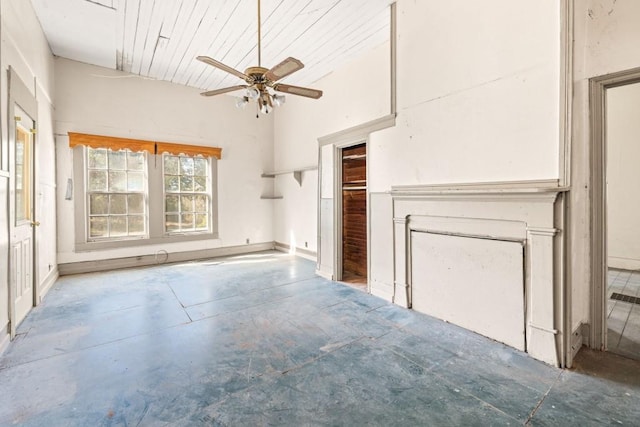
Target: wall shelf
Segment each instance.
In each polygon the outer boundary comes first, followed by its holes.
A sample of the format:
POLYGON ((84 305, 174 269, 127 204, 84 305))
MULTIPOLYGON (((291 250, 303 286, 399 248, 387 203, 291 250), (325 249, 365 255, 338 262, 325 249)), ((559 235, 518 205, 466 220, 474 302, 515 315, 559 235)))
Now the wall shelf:
MULTIPOLYGON (((274 178, 279 175, 292 174, 297 183, 301 186, 302 184, 302 175, 304 171, 317 170, 318 166, 314 165, 298 168, 285 170, 275 171, 271 171, 263 172, 261 175, 262 178, 274 178)), ((269 195, 262 195, 260 199, 267 199, 272 200, 279 199, 283 199, 283 196, 279 195, 267 194, 269 195)))
POLYGON ((317 170, 319 166, 315 165, 311 165, 313 166, 308 166, 299 168, 277 171, 270 171, 262 173, 261 177, 266 178, 274 178, 279 175, 282 175, 292 173, 294 178, 301 187, 302 183, 302 174, 304 171, 317 170))

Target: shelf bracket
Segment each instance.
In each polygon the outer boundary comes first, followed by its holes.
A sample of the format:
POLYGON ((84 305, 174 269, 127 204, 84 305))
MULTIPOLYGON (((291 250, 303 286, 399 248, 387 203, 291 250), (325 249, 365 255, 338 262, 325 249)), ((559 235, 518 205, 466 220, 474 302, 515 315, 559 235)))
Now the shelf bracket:
POLYGON ((292 173, 294 178, 299 185, 302 186, 302 176, 304 171, 318 170, 318 165, 311 165, 313 166, 302 167, 294 169, 277 171, 269 171, 261 173, 261 177, 266 178, 274 178, 278 175, 289 174, 287 173, 292 173))

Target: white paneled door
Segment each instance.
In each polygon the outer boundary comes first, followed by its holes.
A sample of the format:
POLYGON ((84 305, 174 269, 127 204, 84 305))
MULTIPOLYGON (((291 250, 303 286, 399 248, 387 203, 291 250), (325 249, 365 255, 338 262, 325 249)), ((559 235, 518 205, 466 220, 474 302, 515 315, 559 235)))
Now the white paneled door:
POLYGON ((33 267, 35 226, 40 225, 34 219, 34 144, 35 124, 33 119, 16 105, 15 110, 15 126, 11 140, 10 165, 11 177, 10 214, 10 282, 12 290, 12 333, 34 305, 34 286, 33 267))

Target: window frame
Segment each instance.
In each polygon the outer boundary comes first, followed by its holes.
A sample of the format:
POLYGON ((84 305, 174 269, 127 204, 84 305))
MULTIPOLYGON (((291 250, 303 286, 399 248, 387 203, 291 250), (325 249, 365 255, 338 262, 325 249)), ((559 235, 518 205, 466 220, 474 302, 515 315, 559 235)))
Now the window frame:
MULTIPOLYGON (((211 157, 206 157, 199 155, 190 155, 180 154, 164 153, 158 156, 161 160, 162 176, 162 187, 163 193, 162 197, 163 203, 163 228, 164 234, 168 236, 189 235, 194 235, 211 233, 212 225, 212 195, 213 181, 211 164, 213 160, 211 157), (168 192, 165 184, 166 180, 165 159, 170 156, 180 159, 183 157, 193 159, 195 164, 195 159, 204 159, 207 163, 206 168, 207 172, 206 179, 206 188, 205 192, 187 191, 168 192), (174 214, 181 215, 183 212, 181 208, 181 195, 195 196, 202 195, 207 197, 206 207, 207 225, 207 229, 190 229, 168 230, 166 218, 168 214, 166 210, 166 200, 168 195, 176 195, 179 199, 178 206, 179 204, 178 212, 172 212, 169 214, 174 214)), ((169 176, 183 177, 182 173, 177 175, 173 174, 169 174, 169 176)), ((178 167, 180 168, 180 160, 178 160, 178 167)), ((194 216, 199 212, 193 211, 194 216)), ((194 174, 193 177, 199 176, 194 174)))
POLYGON ((164 230, 164 210, 163 155, 146 152, 147 188, 146 202, 147 206, 147 228, 145 237, 99 240, 93 241, 88 238, 88 198, 86 190, 85 172, 88 166, 85 146, 78 145, 72 148, 73 166, 73 205, 71 218, 75 218, 74 225, 75 239, 74 252, 80 252, 152 245, 160 245, 174 243, 218 239, 218 191, 217 158, 212 156, 207 157, 210 187, 209 210, 209 230, 194 233, 166 234, 164 230))
MULTIPOLYGON (((86 228, 86 240, 91 243, 98 242, 112 242, 130 240, 141 240, 149 237, 149 210, 148 157, 149 153, 142 151, 144 161, 142 170, 143 180, 143 187, 141 191, 131 191, 127 190, 121 191, 107 191, 89 190, 88 185, 90 172, 93 170, 102 170, 98 168, 89 168, 89 150, 106 150, 108 159, 109 151, 116 152, 120 151, 129 152, 133 152, 130 150, 114 150, 103 148, 95 149, 87 146, 84 150, 85 192, 84 190, 85 202, 85 211, 84 220, 86 228), (144 230, 143 234, 135 235, 112 236, 102 237, 91 237, 91 216, 105 216, 109 218, 112 216, 122 216, 126 217, 131 216, 128 212, 124 214, 112 215, 110 212, 105 215, 92 215, 90 198, 94 194, 102 194, 110 196, 113 195, 122 195, 127 196, 132 194, 143 195, 143 213, 134 215, 143 217, 144 230)), ((127 166, 125 169, 112 169, 115 171, 124 171, 128 174, 129 170, 127 166)), ((111 170, 108 166, 105 170, 108 177, 111 170)), ((129 160, 125 158, 125 164, 129 160)), ((139 171, 131 170, 134 173, 139 171)))

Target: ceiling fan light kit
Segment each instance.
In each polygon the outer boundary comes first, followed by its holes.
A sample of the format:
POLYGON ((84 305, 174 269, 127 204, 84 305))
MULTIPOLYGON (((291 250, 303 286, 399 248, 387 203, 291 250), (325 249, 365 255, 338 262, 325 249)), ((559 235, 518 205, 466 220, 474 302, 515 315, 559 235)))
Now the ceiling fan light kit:
POLYGON ((213 96, 244 89, 246 93, 237 99, 235 107, 244 108, 251 101, 256 101, 259 111, 264 114, 269 114, 277 106, 281 106, 285 101, 285 95, 272 94, 269 90, 315 99, 320 98, 323 94, 322 90, 276 83, 283 78, 290 75, 304 67, 302 62, 292 57, 287 58, 270 69, 265 68, 261 66, 261 37, 260 0, 257 0, 258 8, 258 66, 247 68, 244 73, 211 58, 207 56, 198 56, 196 59, 244 80, 246 84, 202 92, 202 96, 213 96))
POLYGON ((236 107, 240 109, 244 109, 249 102, 249 98, 246 96, 241 96, 243 97, 238 97, 236 100, 236 107))
POLYGON ((285 103, 286 101, 286 97, 283 95, 274 94, 273 97, 273 104, 278 107, 285 103))

